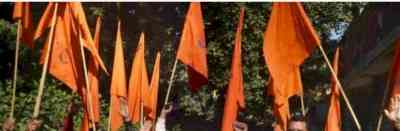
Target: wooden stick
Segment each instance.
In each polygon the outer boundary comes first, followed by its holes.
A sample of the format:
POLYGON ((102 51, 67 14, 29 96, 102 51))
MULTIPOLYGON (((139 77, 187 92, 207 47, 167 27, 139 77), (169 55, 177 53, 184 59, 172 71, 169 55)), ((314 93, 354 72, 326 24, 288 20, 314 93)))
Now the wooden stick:
MULTIPOLYGON (((392 71, 394 64, 392 64, 390 71, 388 75, 389 77, 387 78, 389 78, 386 82, 384 92, 383 98, 381 104, 381 108, 384 109, 385 107, 386 102, 385 104, 385 102, 387 98, 387 96, 389 92, 389 89, 388 91, 391 82, 390 78, 392 75, 393 71, 392 71)), ((377 127, 376 131, 380 131, 383 120, 383 110, 379 112, 379 117, 377 125, 377 127)))
POLYGON ((88 77, 88 72, 86 62, 85 54, 84 50, 83 43, 81 36, 81 33, 79 29, 79 36, 80 44, 79 44, 80 46, 81 54, 83 65, 84 75, 86 90, 87 98, 89 105, 89 116, 90 116, 92 120, 91 123, 94 131, 96 131, 96 128, 94 120, 95 120, 94 118, 94 114, 92 106, 93 106, 92 101, 92 96, 90 90, 90 85, 88 77))
POLYGON ((304 91, 303 94, 300 95, 301 103, 302 114, 304 118, 306 115, 305 109, 304 98, 304 91))
POLYGON ((362 131, 361 125, 360 124, 354 112, 348 99, 338 78, 336 75, 337 74, 334 70, 323 48, 322 49, 322 45, 318 45, 319 48, 329 68, 334 79, 337 84, 337 86, 339 89, 343 97, 347 107, 349 110, 357 127, 358 131, 362 131))
POLYGON ((112 114, 111 116, 112 112, 111 114, 112 110, 112 105, 113 107, 112 103, 113 103, 112 99, 113 100, 111 95, 110 99, 111 97, 109 109, 109 113, 108 124, 107 131, 110 131, 111 129, 111 120, 112 114))
POLYGON ((22 27, 21 29, 22 23, 20 19, 18 21, 17 34, 16 43, 15 56, 14 67, 13 80, 12 87, 13 85, 12 95, 11 106, 10 117, 13 118, 14 118, 15 105, 16 95, 16 85, 18 73, 18 66, 19 52, 20 42, 22 30, 22 27))
POLYGON ((173 81, 174 83, 174 79, 176 68, 176 64, 177 66, 178 59, 175 59, 174 65, 173 66, 172 73, 170 77, 168 88, 167 93, 165 99, 164 106, 167 105, 170 94, 170 92, 172 87, 173 81))
POLYGON ((41 102, 41 98, 42 98, 45 81, 46 80, 47 70, 49 62, 50 53, 52 48, 53 40, 55 38, 53 38, 56 22, 56 17, 58 10, 58 3, 55 3, 55 9, 53 13, 52 22, 50 30, 49 38, 48 43, 48 48, 45 57, 44 65, 43 65, 41 77, 39 87, 38 94, 36 98, 36 101, 34 109, 33 116, 32 116, 35 120, 39 115, 40 108, 41 102))

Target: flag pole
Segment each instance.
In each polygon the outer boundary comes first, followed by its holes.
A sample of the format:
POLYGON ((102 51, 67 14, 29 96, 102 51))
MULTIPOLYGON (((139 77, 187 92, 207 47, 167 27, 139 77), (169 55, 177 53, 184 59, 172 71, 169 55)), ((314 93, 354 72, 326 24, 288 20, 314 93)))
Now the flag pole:
POLYGON ((33 116, 32 116, 34 119, 38 117, 39 115, 40 108, 42 95, 43 95, 43 91, 46 78, 47 71, 49 62, 50 53, 52 48, 53 38, 56 22, 56 15, 58 11, 58 3, 55 3, 55 9, 53 13, 52 22, 50 30, 49 38, 48 43, 48 48, 45 56, 45 60, 43 65, 41 77, 38 92, 38 94, 36 98, 36 101, 34 109, 33 116))
POLYGON ((10 118, 14 118, 15 103, 16 99, 16 83, 18 75, 18 63, 19 55, 20 39, 22 30, 21 26, 22 24, 20 18, 18 21, 17 33, 16 44, 15 55, 14 68, 13 81, 12 85, 13 87, 12 94, 11 107, 10 118))
POLYGON ((337 84, 337 87, 339 87, 339 89, 342 95, 347 107, 349 110, 357 127, 358 130, 360 131, 362 130, 359 122, 354 112, 348 99, 346 94, 343 89, 342 85, 339 80, 337 76, 334 74, 337 74, 334 70, 322 46, 323 45, 318 44, 318 46, 327 64, 334 79, 337 84))
POLYGON ((94 117, 93 107, 91 106, 93 106, 92 101, 92 95, 90 91, 90 85, 88 77, 88 72, 86 62, 85 54, 83 44, 81 37, 81 33, 79 29, 79 38, 80 42, 79 42, 81 53, 82 60, 83 64, 85 84, 86 88, 86 92, 89 105, 89 116, 90 116, 92 120, 91 123, 94 131, 96 131, 96 128, 94 120, 95 120, 94 117))
POLYGON ((111 97, 109 109, 108 125, 107 130, 108 131, 110 131, 111 127, 111 116, 112 112, 111 114, 112 110, 113 103, 112 105, 113 101, 112 96, 111 97))
POLYGON ((300 97, 301 101, 301 104, 302 114, 304 118, 306 115, 305 109, 304 98, 304 90, 303 93, 300 95, 301 99, 300 97))
MULTIPOLYGON (((388 91, 391 82, 390 79, 392 78, 390 78, 392 75, 392 71, 394 64, 392 64, 389 74, 388 73, 389 78, 386 82, 384 91, 383 98, 381 104, 382 109, 384 109, 386 98, 387 100, 387 96, 389 92, 389 89, 388 91)), ((383 120, 383 113, 381 113, 384 111, 382 111, 380 112, 379 113, 379 117, 377 125, 377 127, 376 131, 380 131, 383 120)))
POLYGON ((172 71, 169 82, 167 93, 165 99, 164 106, 167 105, 170 94, 170 92, 172 87, 173 81, 174 83, 174 79, 176 68, 176 64, 177 66, 178 59, 175 59, 175 60, 172 71))

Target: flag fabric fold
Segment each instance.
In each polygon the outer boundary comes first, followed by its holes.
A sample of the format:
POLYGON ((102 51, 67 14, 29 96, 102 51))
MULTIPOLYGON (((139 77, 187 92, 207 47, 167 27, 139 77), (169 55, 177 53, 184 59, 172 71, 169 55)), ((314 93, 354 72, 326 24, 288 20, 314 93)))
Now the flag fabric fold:
POLYGON ((121 23, 119 20, 117 30, 115 50, 113 68, 112 74, 111 89, 110 91, 111 95, 110 115, 111 127, 111 131, 118 131, 118 130, 123 124, 123 118, 120 114, 120 98, 127 98, 127 89, 126 83, 127 85, 125 70, 124 55, 121 32, 121 23))
POLYGON ((144 101, 143 98, 145 90, 148 89, 148 77, 145 58, 145 38, 144 33, 141 33, 138 46, 137 47, 135 53, 134 59, 132 65, 131 73, 129 81, 128 104, 130 117, 133 123, 137 123, 140 122, 141 110, 142 105, 144 101))
POLYGON ((245 107, 244 89, 243 84, 242 68, 241 59, 241 35, 243 23, 244 12, 244 8, 241 8, 240 13, 240 17, 235 38, 234 52, 232 60, 231 71, 231 78, 229 82, 229 86, 227 90, 227 94, 225 100, 224 112, 222 126, 222 131, 233 131, 233 124, 236 120, 238 111, 240 109, 244 109, 245 107))
POLYGON ((21 27, 19 28, 22 28, 21 35, 21 41, 29 47, 32 48, 34 48, 33 38, 34 32, 34 30, 32 22, 32 17, 31 6, 29 2, 15 2, 13 13, 13 19, 21 22, 21 27))
POLYGON ((186 18, 183 29, 179 47, 177 53, 177 59, 179 60, 187 66, 187 71, 189 75, 189 83, 192 91, 196 91, 203 85, 207 84, 208 82, 207 56, 206 40, 205 36, 203 20, 202 14, 201 7, 200 3, 192 2, 187 13, 186 18))
POLYGON ((272 83, 267 92, 274 97, 274 113, 277 118, 278 126, 274 129, 279 130, 286 130, 287 122, 289 114, 289 107, 288 98, 295 95, 302 95, 302 87, 301 76, 299 68, 305 59, 309 57, 315 47, 319 45, 320 41, 317 34, 313 28, 311 23, 306 14, 301 4, 293 2, 294 3, 274 3, 272 7, 272 13, 271 13, 267 28, 264 34, 264 46, 263 48, 265 60, 268 66, 269 72, 272 78, 272 83))
MULTIPOLYGON (((325 131, 341 131, 341 119, 340 100, 340 92, 338 88, 334 79, 333 77, 332 79, 331 91, 330 106, 328 110, 328 113, 325 125, 325 131)), ((340 54, 340 50, 341 49, 337 48, 335 54, 333 62, 333 67, 336 73, 338 73, 339 69, 339 62, 340 54)), ((336 74, 337 77, 338 74, 336 74)))

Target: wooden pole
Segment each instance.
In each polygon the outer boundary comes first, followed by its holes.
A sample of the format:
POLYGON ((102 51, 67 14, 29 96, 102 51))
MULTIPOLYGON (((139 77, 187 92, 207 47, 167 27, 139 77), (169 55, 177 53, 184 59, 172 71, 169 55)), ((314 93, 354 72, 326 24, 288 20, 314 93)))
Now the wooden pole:
POLYGON ((306 115, 305 109, 304 98, 304 90, 302 95, 301 93, 301 97, 300 95, 301 99, 300 97, 301 101, 301 104, 302 114, 304 118, 306 115))
MULTIPOLYGON (((391 78, 392 74, 393 71, 392 71, 394 64, 392 64, 391 69, 388 75, 389 76, 387 81, 386 82, 384 92, 383 98, 381 104, 381 108, 384 109, 385 107, 386 102, 385 104, 385 102, 387 98, 387 96, 389 92, 389 87, 391 82, 390 78, 391 80, 390 76, 391 78)), ((377 127, 376 131, 380 131, 383 120, 383 110, 379 112, 379 116, 378 120, 377 127)))
POLYGON ((347 96, 344 91, 342 85, 339 80, 337 76, 335 75, 337 74, 334 70, 322 46, 323 45, 318 45, 319 48, 327 64, 334 79, 337 84, 337 86, 339 89, 343 97, 347 107, 349 110, 355 123, 358 130, 358 131, 362 131, 361 125, 360 124, 355 114, 347 97, 347 96))
POLYGON ((170 94, 170 92, 172 87, 173 81, 174 83, 174 79, 176 68, 176 64, 177 66, 178 59, 175 59, 175 60, 172 71, 169 82, 167 93, 165 99, 164 106, 167 105, 170 94))
POLYGON ((112 114, 111 116, 112 112, 111 114, 112 110, 113 103, 112 99, 113 101, 112 97, 111 95, 111 97, 109 109, 109 113, 108 124, 107 131, 110 131, 111 129, 111 120, 112 114))
POLYGON ((40 108, 41 102, 41 98, 42 98, 45 81, 46 80, 47 70, 49 62, 50 53, 52 48, 53 40, 55 38, 53 38, 56 22, 56 17, 58 9, 58 3, 55 3, 55 10, 54 10, 52 19, 48 43, 48 47, 47 51, 45 55, 45 59, 44 64, 42 70, 42 72, 39 87, 38 94, 36 98, 36 101, 34 109, 33 116, 32 116, 35 120, 39 115, 40 108))
POLYGON ((12 87, 13 85, 12 95, 11 106, 10 117, 13 118, 14 118, 15 105, 16 97, 16 85, 18 73, 18 66, 19 52, 20 42, 22 30, 21 26, 22 26, 21 20, 19 18, 18 22, 17 33, 16 43, 15 56, 14 66, 13 79, 12 87))
POLYGON ((88 72, 86 62, 85 54, 84 50, 83 43, 81 36, 81 33, 79 29, 79 38, 80 42, 79 42, 81 53, 82 60, 83 64, 84 75, 86 90, 86 95, 89 105, 89 116, 90 116, 92 120, 91 123, 94 131, 96 131, 96 128, 94 120, 94 114, 93 110, 92 97, 90 89, 90 85, 88 77, 88 72))

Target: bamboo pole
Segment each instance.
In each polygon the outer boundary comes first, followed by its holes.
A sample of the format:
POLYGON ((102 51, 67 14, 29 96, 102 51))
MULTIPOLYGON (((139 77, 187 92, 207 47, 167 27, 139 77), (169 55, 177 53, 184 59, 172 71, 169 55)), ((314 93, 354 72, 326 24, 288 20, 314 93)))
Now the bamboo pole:
POLYGON ((355 123, 358 130, 358 131, 362 131, 361 125, 360 124, 352 108, 347 96, 344 91, 342 85, 339 80, 337 76, 335 75, 337 74, 334 70, 322 46, 323 45, 318 44, 318 46, 327 64, 334 79, 337 84, 337 86, 339 89, 342 95, 347 107, 349 110, 355 123))
POLYGON ((167 105, 169 99, 170 93, 172 87, 173 81, 174 83, 174 78, 176 70, 176 66, 178 61, 178 59, 175 59, 175 60, 172 71, 169 82, 167 93, 165 99, 164 106, 167 105))
POLYGON ((12 87, 13 85, 12 96, 11 105, 10 118, 14 118, 15 105, 16 97, 16 85, 18 74, 18 64, 19 54, 20 42, 22 30, 21 25, 22 27, 22 23, 20 19, 18 20, 17 35, 16 41, 15 58, 14 65, 13 80, 12 87))
POLYGON ((107 130, 108 131, 112 130, 111 129, 111 120, 112 114, 111 116, 112 112, 111 114, 112 110, 113 102, 112 95, 111 97, 109 109, 108 125, 107 130))
POLYGON ((306 115, 305 109, 304 98, 304 92, 300 95, 301 99, 300 97, 301 101, 301 108, 303 117, 307 116, 306 115))
MULTIPOLYGON (((384 109, 386 103, 385 102, 387 98, 387 96, 389 92, 389 89, 388 91, 391 82, 390 79, 391 79, 393 66, 395 64, 392 64, 391 69, 388 75, 389 76, 387 81, 386 82, 384 92, 383 98, 381 104, 381 108, 384 109)), ((377 127, 376 131, 380 131, 383 120, 383 110, 379 112, 379 116, 378 120, 377 127)))
POLYGON ((85 54, 84 50, 83 43, 81 36, 81 33, 79 29, 79 38, 80 42, 79 42, 81 54, 83 65, 84 75, 86 90, 87 98, 89 105, 89 116, 90 116, 92 120, 91 123, 94 131, 96 131, 96 128, 94 120, 94 116, 92 100, 92 96, 90 90, 90 85, 88 77, 88 72, 86 62, 85 54))
POLYGON ((56 22, 56 17, 58 10, 58 3, 55 3, 55 10, 54 10, 52 19, 50 31, 48 43, 48 47, 47 51, 45 55, 45 59, 44 64, 42 70, 42 72, 39 87, 38 94, 36 98, 36 101, 34 109, 33 116, 32 116, 34 119, 38 117, 39 115, 40 108, 42 95, 43 95, 43 91, 46 78, 49 61, 50 53, 52 48, 53 40, 55 38, 53 38, 56 22))

